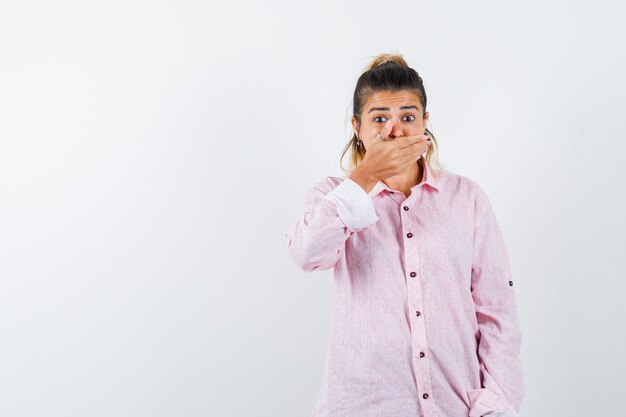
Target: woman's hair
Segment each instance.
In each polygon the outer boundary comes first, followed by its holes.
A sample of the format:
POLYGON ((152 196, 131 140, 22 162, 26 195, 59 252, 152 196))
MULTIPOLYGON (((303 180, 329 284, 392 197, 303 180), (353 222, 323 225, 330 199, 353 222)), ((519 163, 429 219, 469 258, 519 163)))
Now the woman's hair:
MULTIPOLYGON (((380 54, 373 59, 358 79, 353 97, 353 116, 361 126, 361 115, 365 102, 375 93, 383 91, 410 91, 418 96, 424 112, 426 112, 427 99, 422 79, 416 71, 408 66, 402 55, 398 54, 380 54)), ((362 146, 358 146, 358 140, 355 133, 344 148, 340 157, 340 167, 344 172, 351 173, 365 156, 367 150, 362 146), (346 154, 351 149, 350 166, 348 171, 343 167, 342 162, 346 154)), ((431 143, 424 158, 429 167, 433 167, 433 162, 436 169, 442 169, 437 156, 437 141, 431 130, 425 129, 431 139, 431 143)))

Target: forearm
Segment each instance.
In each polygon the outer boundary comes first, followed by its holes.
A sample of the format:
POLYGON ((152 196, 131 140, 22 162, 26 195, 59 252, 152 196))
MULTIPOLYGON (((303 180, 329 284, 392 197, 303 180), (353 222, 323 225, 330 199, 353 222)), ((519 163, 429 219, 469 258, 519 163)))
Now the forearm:
POLYGON ((286 237, 288 249, 296 264, 306 271, 323 270, 332 267, 342 255, 346 241, 352 234, 365 228, 379 220, 376 214, 372 200, 361 186, 349 178, 345 178, 342 183, 332 190, 327 183, 318 183, 310 192, 303 212, 290 228, 286 237))

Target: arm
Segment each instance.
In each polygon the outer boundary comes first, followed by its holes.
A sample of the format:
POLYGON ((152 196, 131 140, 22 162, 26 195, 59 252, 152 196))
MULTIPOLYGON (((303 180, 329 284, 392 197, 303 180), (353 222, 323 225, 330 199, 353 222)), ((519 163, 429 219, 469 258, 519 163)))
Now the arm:
POLYGON ((508 254, 503 237, 487 195, 479 187, 476 205, 476 210, 471 288, 480 335, 478 357, 480 363, 482 388, 469 391, 470 409, 469 417, 518 417, 520 408, 525 391, 521 365, 519 356, 522 336, 518 318, 515 293, 513 289, 508 254))
POLYGON ((356 182, 350 178, 345 179, 335 189, 327 176, 325 179, 314 185, 307 195, 303 212, 290 228, 286 236, 286 244, 289 252, 297 265, 306 272, 329 269, 335 265, 342 255, 345 247, 345 243, 352 234, 363 229, 379 220, 374 209, 373 201, 366 191, 356 182))

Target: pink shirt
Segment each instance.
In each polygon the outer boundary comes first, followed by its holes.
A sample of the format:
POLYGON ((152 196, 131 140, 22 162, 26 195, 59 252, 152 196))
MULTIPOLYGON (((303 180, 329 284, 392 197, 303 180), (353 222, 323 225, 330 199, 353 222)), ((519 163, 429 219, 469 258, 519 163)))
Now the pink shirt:
POLYGON ((326 368, 318 396, 311 415, 318 417, 517 417, 525 393, 520 359, 521 333, 507 250, 488 197, 480 186, 470 178, 446 171, 434 171, 420 159, 425 168, 422 182, 412 188, 409 197, 379 181, 369 193, 349 178, 327 176, 309 191, 303 211, 286 234, 286 245, 295 263, 305 272, 334 269, 331 320, 326 368))

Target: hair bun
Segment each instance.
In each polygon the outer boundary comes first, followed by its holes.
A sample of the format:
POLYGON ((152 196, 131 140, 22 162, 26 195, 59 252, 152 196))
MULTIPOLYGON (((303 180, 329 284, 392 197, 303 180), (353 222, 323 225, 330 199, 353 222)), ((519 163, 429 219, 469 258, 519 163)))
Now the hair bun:
POLYGON ((388 62, 392 62, 401 66, 405 67, 409 67, 402 54, 393 54, 383 53, 376 56, 368 65, 365 69, 365 71, 368 71, 378 67, 388 62))

